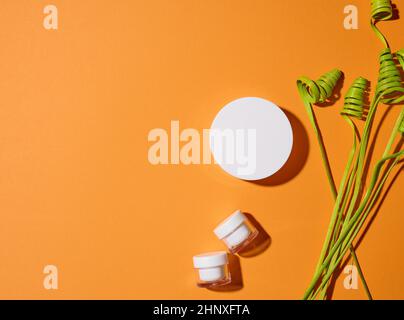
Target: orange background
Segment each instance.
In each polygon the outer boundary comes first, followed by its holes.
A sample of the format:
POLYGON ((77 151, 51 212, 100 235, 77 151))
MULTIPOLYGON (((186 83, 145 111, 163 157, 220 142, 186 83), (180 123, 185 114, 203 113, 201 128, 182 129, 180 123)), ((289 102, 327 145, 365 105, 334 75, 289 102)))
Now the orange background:
MULTIPOLYGON (((52 1, 59 8, 59 31, 47 31, 42 26, 45 1, 2 0, 0 14, 1 27, 0 76, 0 298, 26 298, 235 299, 300 299, 311 278, 327 228, 333 203, 314 136, 295 86, 296 77, 304 74, 315 79, 336 66, 346 74, 344 92, 355 77, 363 76, 375 81, 378 73, 378 54, 382 46, 369 27, 370 5, 368 0, 336 1, 312 0, 303 1, 233 0, 118 0, 80 0, 52 1), (155 127, 169 129, 171 120, 179 120, 182 128, 208 128, 219 109, 230 101, 245 96, 258 96, 273 101, 300 120, 306 129, 300 129, 296 168, 262 185, 235 180, 215 166, 152 166, 148 161, 148 132, 155 127), (225 249, 212 233, 216 224, 236 209, 250 212, 271 236, 272 244, 264 253, 254 258, 241 258, 244 287, 236 292, 216 292, 195 288, 192 255, 205 251, 225 249), (43 288, 43 267, 54 263, 59 269, 59 290, 49 292, 43 288), (359 30, 348 31, 343 28, 343 7, 349 3, 359 7, 359 30), (306 130, 310 143, 304 142, 306 130)), ((399 176, 358 251, 358 255, 375 298, 404 298, 403 213, 403 180, 399 176)), ((316 108, 337 180, 341 175, 351 143, 351 131, 339 115, 341 99, 335 107, 316 108)), ((400 109, 381 106, 378 118, 387 113, 374 154, 380 154, 400 109)), ((404 19, 381 24, 395 52, 403 46, 404 19)), ((334 299, 365 299, 364 290, 344 290, 341 278, 336 287, 334 299)))

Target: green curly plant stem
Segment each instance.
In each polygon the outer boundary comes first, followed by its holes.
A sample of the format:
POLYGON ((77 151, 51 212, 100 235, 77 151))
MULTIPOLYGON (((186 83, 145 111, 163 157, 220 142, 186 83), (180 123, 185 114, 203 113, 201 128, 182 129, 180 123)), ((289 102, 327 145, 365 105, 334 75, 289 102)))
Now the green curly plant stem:
MULTIPOLYGON (((368 215, 371 211, 375 202, 379 195, 386 181, 392 170, 404 154, 404 151, 399 152, 390 156, 386 156, 391 150, 393 144, 397 133, 404 134, 404 109, 399 116, 382 158, 378 163, 375 170, 374 177, 367 192, 362 204, 358 209, 348 224, 343 224, 343 231, 339 239, 335 244, 319 270, 315 275, 308 289, 305 294, 304 299, 316 297, 319 293, 320 290, 324 289, 336 268, 345 255, 348 249, 352 248, 352 243, 358 234, 368 215), (377 187, 376 192, 372 195, 381 167, 385 162, 392 159, 395 159, 394 163, 390 166, 377 187), (328 267, 328 270, 316 292, 312 292, 317 282, 323 273, 328 267), (362 218, 358 221, 359 216, 366 207, 366 210, 362 218), (334 256, 337 252, 338 249, 339 251, 337 258, 334 256), (329 269, 328 264, 334 262, 329 269), (330 261, 331 256, 335 257, 330 261), (339 248, 340 245, 344 249, 339 248), (344 242, 341 244, 341 239, 344 242), (367 206, 368 201, 369 201, 369 205, 367 206)), ((378 104, 381 98, 381 94, 374 103, 378 104)), ((359 275, 363 272, 358 268, 359 275)))
MULTIPOLYGON (((384 49, 380 56, 380 62, 381 66, 379 79, 376 91, 375 100, 370 109, 367 121, 365 127, 363 137, 360 148, 360 152, 358 158, 358 167, 356 181, 353 195, 348 212, 345 219, 344 226, 348 223, 355 208, 362 186, 363 180, 362 182, 363 167, 368 143, 372 124, 379 102, 386 102, 386 97, 392 94, 396 94, 402 92, 401 76, 395 65, 390 49, 384 49)), ((396 102, 400 100, 400 96, 392 100, 396 102)), ((388 142, 391 148, 392 141, 388 142)), ((388 101, 392 101, 389 97, 388 101)))
POLYGON ((379 77, 374 100, 370 107, 368 116, 367 117, 361 141, 359 154, 357 160, 358 169, 356 175, 355 185, 352 199, 345 220, 348 222, 355 208, 363 183, 362 178, 364 167, 363 167, 374 117, 376 113, 377 107, 380 102, 386 102, 386 99, 390 99, 390 95, 395 94, 402 89, 400 72, 395 65, 393 56, 391 53, 390 49, 383 49, 380 55, 380 68, 379 77))
POLYGON ((330 98, 337 83, 342 76, 342 72, 336 69, 335 69, 323 75, 317 82, 315 82, 306 77, 301 77, 297 82, 298 89, 305 106, 311 124, 315 132, 317 140, 319 145, 323 163, 326 170, 327 178, 334 198, 337 197, 337 190, 335 186, 334 180, 331 172, 327 155, 325 148, 312 106, 313 104, 326 102, 328 98, 330 98))
POLYGON ((386 48, 389 47, 388 41, 381 31, 378 29, 376 25, 378 21, 385 21, 391 19, 393 15, 393 11, 390 0, 372 0, 371 3, 372 9, 372 13, 371 26, 376 35, 381 41, 386 48))
MULTIPOLYGON (((298 80, 297 84, 300 95, 303 101, 311 123, 316 135, 322 158, 323 164, 325 168, 328 180, 334 200, 339 204, 343 195, 342 189, 338 193, 335 185, 325 148, 313 109, 312 104, 326 102, 328 98, 330 98, 337 83, 342 76, 342 72, 336 69, 335 69, 323 75, 317 82, 315 82, 306 77, 303 77, 298 80)), ((331 223, 326 236, 326 240, 322 249, 319 261, 316 270, 321 266, 328 249, 331 238, 333 234, 336 220, 338 214, 338 210, 335 210, 331 219, 331 223)), ((361 268, 353 248, 350 249, 357 268, 360 270, 361 268)), ((366 281, 361 270, 360 274, 362 283, 369 293, 370 294, 366 281)), ((356 151, 356 137, 355 137, 353 155, 351 152, 352 162, 356 151)))
MULTIPOLYGON (((362 141, 361 140, 359 155, 357 159, 357 165, 358 169, 356 175, 355 185, 352 198, 350 204, 345 220, 344 225, 348 223, 352 214, 356 207, 356 203, 360 195, 363 182, 362 179, 365 158, 372 125, 377 108, 380 101, 384 102, 389 101, 391 102, 391 94, 396 95, 402 91, 401 76, 394 62, 390 49, 386 49, 381 52, 380 59, 380 73, 378 83, 376 90, 375 99, 370 108, 368 117, 365 126, 362 141)), ((393 101, 400 101, 400 96, 397 98, 393 98, 393 101)))
MULTIPOLYGON (((357 79, 346 95, 344 109, 342 113, 345 119, 354 131, 354 141, 337 195, 335 186, 331 187, 336 198, 330 224, 317 267, 309 286, 304 295, 304 299, 315 298, 320 294, 320 298, 324 298, 327 293, 329 282, 348 250, 354 253, 352 244, 365 223, 375 204, 389 176, 396 165, 401 161, 404 151, 396 152, 390 156, 391 149, 398 133, 404 134, 404 109, 398 119, 381 160, 378 161, 373 171, 369 185, 365 194, 363 190, 366 181, 365 164, 369 161, 368 146, 374 120, 379 104, 397 104, 404 101, 404 86, 402 82, 402 78, 395 61, 395 57, 404 70, 404 48, 393 55, 388 42, 386 38, 377 26, 378 22, 388 20, 393 17, 393 8, 390 0, 371 0, 372 12, 371 27, 385 47, 381 52, 379 57, 380 65, 379 77, 373 100, 370 105, 361 138, 358 133, 359 151, 357 152, 355 123, 348 117, 361 118, 363 115, 363 105, 364 79, 357 79), (382 169, 387 162, 387 166, 381 175, 382 169)), ((337 69, 320 78, 316 83, 305 77, 298 79, 299 92, 303 100, 316 133, 319 137, 319 130, 316 125, 312 104, 321 103, 330 97, 340 74, 337 69)), ((331 186, 332 176, 327 157, 322 159, 328 163, 327 173, 331 186)), ((325 145, 320 145, 321 152, 325 154, 325 145)), ((358 267, 357 257, 353 254, 353 260, 358 267)), ((359 275, 364 279, 362 271, 358 266, 359 275)), ((371 296, 366 285, 367 295, 371 300, 371 296)), ((319 142, 323 143, 320 136, 319 142)))
MULTIPOLYGON (((356 126, 349 116, 362 120, 364 117, 365 94, 369 85, 369 80, 360 77, 355 80, 345 96, 344 109, 340 112, 344 119, 348 123, 352 130, 353 134, 353 144, 343 176, 339 188, 339 194, 343 199, 343 205, 341 209, 341 199, 338 199, 335 204, 333 214, 338 216, 336 223, 331 225, 329 230, 333 229, 333 235, 326 245, 328 247, 334 245, 338 230, 342 218, 342 214, 345 210, 346 204, 349 197, 349 190, 351 189, 353 181, 353 176, 356 172, 356 165, 354 165, 351 172, 351 167, 356 154, 357 146, 356 142, 357 134, 356 126), (346 182, 348 179, 348 185, 346 182)), ((373 299, 357 258, 354 248, 351 245, 350 250, 354 264, 356 265, 366 293, 369 300, 373 299)), ((325 299, 328 289, 328 284, 326 284, 321 292, 320 299, 325 299)), ((336 262, 333 259, 331 266, 336 262)), ((328 271, 326 267, 326 273, 328 271)), ((360 140, 359 135, 358 138, 360 140)))
MULTIPOLYGON (((361 141, 359 154, 357 160, 358 169, 356 179, 356 181, 353 198, 351 200, 351 205, 350 210, 353 210, 352 202, 356 202, 362 183, 362 174, 365 155, 369 139, 371 126, 376 112, 377 107, 383 96, 395 92, 397 88, 393 86, 394 87, 389 87, 382 93, 376 93, 376 98, 371 105, 361 141)), ((364 209, 361 205, 358 209, 352 219, 349 211, 349 217, 347 216, 343 224, 341 234, 338 240, 335 244, 322 265, 315 274, 310 285, 305 294, 303 299, 306 299, 314 295, 311 291, 313 290, 317 282, 326 268, 331 261, 338 250, 342 250, 338 247, 342 244, 341 238, 344 238, 348 235, 346 229, 350 230, 352 227, 352 222, 355 222, 358 218, 358 213, 360 214, 364 209)), ((371 195, 371 191, 377 181, 372 183, 365 197, 364 204, 368 200, 371 195)), ((384 164, 385 161, 392 159, 391 156, 382 159, 378 164, 384 164)), ((331 269, 333 273, 338 264, 336 264, 331 269)), ((340 262, 342 258, 338 258, 335 262, 336 263, 340 262)), ((401 157, 401 154, 397 155, 401 157)))

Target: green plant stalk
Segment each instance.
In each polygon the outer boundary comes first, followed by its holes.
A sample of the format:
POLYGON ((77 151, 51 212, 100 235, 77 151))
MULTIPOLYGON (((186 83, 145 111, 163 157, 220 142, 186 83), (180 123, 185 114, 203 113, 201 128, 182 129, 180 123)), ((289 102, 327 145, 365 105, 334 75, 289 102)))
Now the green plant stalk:
MULTIPOLYGON (((381 180, 380 180, 375 192, 373 194, 368 204, 364 214, 359 223, 352 237, 354 239, 357 235, 361 229, 361 228, 365 222, 369 214, 372 210, 374 205, 380 194, 386 182, 392 171, 399 162, 401 160, 398 156, 394 161, 388 168, 381 180)), ((342 246, 345 248, 347 244, 349 241, 345 240, 342 246)))
MULTIPOLYGON (((362 185, 363 165, 368 144, 371 129, 376 112, 378 104, 382 97, 380 93, 376 93, 375 98, 370 107, 368 117, 367 117, 361 142, 360 145, 360 149, 355 166, 357 166, 356 178, 353 195, 350 204, 347 215, 344 222, 342 226, 342 232, 347 226, 351 221, 351 216, 355 208, 355 205, 359 195, 362 185)), ((331 262, 334 262, 332 268, 337 263, 335 256, 330 258, 332 258, 331 262)), ((314 277, 318 279, 318 271, 314 277)), ((331 254, 334 256, 336 252, 336 250, 331 254)), ((338 248, 339 252, 340 253, 341 248, 338 248)), ((321 267, 317 271, 321 270, 323 268, 321 267)), ((336 266, 332 269, 335 270, 336 266)), ((329 256, 331 253, 329 251, 329 256)), ((305 295, 307 295, 307 291, 305 295)))
MULTIPOLYGON (((368 216, 372 209, 375 202, 383 188, 383 187, 389 176, 392 170, 396 165, 399 162, 400 158, 397 158, 387 171, 385 175, 381 181, 380 181, 376 191, 373 195, 369 204, 363 216, 359 222, 349 234, 347 238, 342 245, 343 249, 341 254, 339 254, 337 259, 335 265, 330 268, 328 273, 324 277, 322 282, 319 286, 317 291, 311 296, 316 297, 320 290, 324 288, 328 282, 328 279, 330 279, 337 266, 341 261, 344 257, 347 251, 348 247, 351 247, 354 240, 360 231, 368 216)), ((359 274, 361 272, 358 268, 359 274)))
POLYGON ((390 137, 384 152, 383 155, 383 157, 385 157, 390 153, 395 140, 398 133, 399 133, 399 129, 401 125, 401 124, 404 120, 404 108, 403 108, 397 120, 393 129, 393 131, 390 137))
MULTIPOLYGON (((336 227, 339 223, 339 221, 342 216, 341 202, 345 202, 347 196, 345 190, 344 190, 347 185, 347 179, 349 183, 350 177, 351 168, 356 152, 357 146, 356 139, 356 133, 355 126, 352 120, 347 116, 342 116, 348 123, 352 129, 353 133, 353 145, 349 154, 348 161, 341 181, 337 198, 333 209, 332 218, 327 234, 324 247, 328 249, 331 243, 332 245, 334 241, 334 236, 336 232, 336 227)), ((358 267, 359 263, 354 250, 351 247, 351 254, 354 261, 358 267)), ((328 290, 328 286, 326 285, 320 297, 321 300, 325 299, 328 290)), ((365 287, 368 288, 365 280, 363 276, 363 282, 365 287)), ((320 268, 321 264, 317 267, 320 268)), ((361 280, 363 275, 363 271, 362 273, 361 280)), ((327 272, 327 268, 325 271, 327 272)), ((366 290, 369 291, 369 289, 366 290)))
MULTIPOLYGON (((354 212, 356 205, 363 183, 362 178, 364 167, 364 162, 369 141, 370 134, 377 108, 381 98, 381 94, 376 93, 375 99, 370 106, 369 113, 366 120, 361 142, 360 141, 359 153, 355 165, 356 170, 356 174, 353 194, 351 199, 347 213, 342 226, 342 230, 350 220, 353 212, 354 212)), ((346 192, 351 193, 351 189, 346 192)))
MULTIPOLYGON (((360 279, 365 279, 362 282, 365 292, 367 296, 368 300, 373 300, 373 298, 364 276, 363 272, 357 257, 354 246, 351 244, 349 248, 354 265, 357 267, 358 273, 360 277, 360 279)), ((336 254, 334 256, 333 260, 330 262, 330 266, 327 267, 326 267, 325 271, 326 275, 328 272, 331 265, 332 270, 334 271, 339 264, 339 261, 337 261, 336 257, 340 255, 340 247, 336 254), (335 264, 335 269, 334 267, 335 264)), ((323 300, 326 296, 328 290, 329 282, 328 280, 323 286, 322 284, 322 291, 320 295, 320 300, 323 300)), ((317 296, 317 292, 314 296, 314 294, 310 297, 314 297, 317 296)), ((335 241, 331 243, 332 246, 335 242, 335 241)))
MULTIPOLYGON (((339 229, 340 229, 342 220, 343 212, 345 212, 346 207, 349 197, 351 196, 350 193, 351 188, 354 181, 356 170, 356 163, 349 174, 348 183, 343 191, 345 195, 342 207, 339 212, 333 236, 329 245, 334 245, 337 238, 339 229)), ((355 126, 352 120, 348 117, 344 116, 344 119, 348 122, 351 127, 353 131, 354 137, 354 144, 351 153, 351 157, 348 162, 346 170, 350 168, 355 154, 356 154, 356 133, 355 126)), ((351 254, 354 263, 358 269, 360 278, 365 279, 361 268, 358 260, 356 254, 351 254)), ((366 281, 364 280, 362 282, 366 293, 369 300, 373 299, 366 281)), ((328 290, 329 282, 327 282, 323 287, 320 297, 321 300, 325 298, 328 290)), ((344 176, 342 182, 346 179, 347 171, 346 171, 344 176)), ((355 252, 352 246, 349 252, 355 252)), ((331 263, 331 267, 335 263, 335 259, 331 263)), ((326 268, 326 273, 328 272, 328 268, 326 268)), ((339 252, 336 253, 339 255, 339 252)))
MULTIPOLYGON (((397 157, 391 166, 387 170, 379 183, 367 207, 364 215, 358 227, 353 236, 355 238, 365 221, 368 215, 371 211, 383 188, 391 172, 399 162, 401 158, 397 157)), ((403 108, 396 122, 391 135, 387 144, 384 152, 382 158, 386 158, 391 151, 393 145, 396 138, 399 134, 399 130, 401 125, 404 120, 404 108, 403 108)), ((344 247, 348 244, 345 241, 343 245, 344 247)))
MULTIPOLYGON (((359 143, 361 142, 361 138, 359 133, 354 123, 349 116, 352 116, 356 118, 363 119, 364 97, 369 81, 361 77, 355 80, 353 84, 350 88, 345 97, 344 109, 341 113, 350 126, 353 132, 354 139, 354 143, 355 155, 356 153, 356 141, 355 137, 357 136, 359 143)), ((352 191, 352 185, 355 180, 357 168, 357 162, 356 162, 349 174, 348 183, 344 191, 344 199, 338 217, 337 221, 337 225, 332 238, 331 245, 335 243, 337 237, 342 226, 343 213, 345 212, 350 199, 352 198, 351 189, 352 191)))
MULTIPOLYGON (((383 95, 388 95, 393 92, 397 92, 397 88, 384 90, 383 94, 381 92, 377 92, 375 98, 370 107, 369 114, 365 126, 364 131, 363 138, 360 145, 361 150, 356 163, 361 169, 363 172, 363 163, 365 156, 368 142, 370 135, 370 131, 376 111, 378 105, 383 95), (364 144, 365 138, 366 140, 364 144)), ((394 129, 387 145, 384 155, 385 156, 389 153, 393 144, 401 122, 404 117, 404 109, 400 115, 399 119, 397 121, 394 129)), ((362 175, 357 172, 355 187, 353 198, 351 201, 351 204, 350 210, 354 210, 354 206, 352 204, 356 202, 362 183, 362 180, 357 181, 362 175)), ((342 226, 342 230, 346 229, 348 223, 352 222, 350 218, 351 214, 349 212, 349 219, 346 218, 342 226)), ((305 298, 313 296, 313 292, 308 293, 309 289, 305 293, 305 298)), ((331 261, 333 262, 332 266, 331 270, 335 271, 336 265, 334 268, 333 266, 336 262, 335 257, 331 261)), ((318 272, 313 277, 319 279, 318 272)), ((362 272, 358 267, 359 274, 362 272)), ((402 89, 398 88, 398 91, 402 91, 402 89)), ((334 255, 335 251, 331 254, 334 255)), ((375 186, 372 186, 371 190, 375 186)), ((329 255, 332 253, 330 251, 329 255)), ((321 267, 320 270, 324 268, 321 267)), ((339 259, 339 261, 343 258, 339 259)), ((383 161, 384 159, 380 160, 383 161)))
MULTIPOLYGON (((376 191, 371 198, 370 202, 365 212, 365 216, 362 220, 361 225, 365 222, 365 219, 372 209, 381 192, 388 177, 395 166, 399 163, 400 159, 401 158, 397 157, 391 166, 389 166, 387 170, 382 177, 380 182, 376 189, 376 191)), ((390 153, 394 142, 399 134, 399 129, 404 119, 404 108, 403 108, 397 120, 382 157, 383 158, 387 157, 390 153)), ((357 233, 360 229, 359 226, 357 233)))
POLYGON ((356 177, 356 171, 357 169, 355 165, 350 173, 347 188, 345 191, 346 195, 342 204, 342 205, 337 221, 337 227, 333 236, 333 241, 332 243, 334 244, 338 237, 338 235, 342 227, 342 220, 343 212, 345 212, 348 204, 349 199, 351 195, 349 193, 349 189, 350 191, 354 182, 354 178, 356 177))
POLYGON ((381 97, 378 97, 374 103, 370 106, 368 117, 367 117, 362 138, 359 149, 359 153, 357 159, 356 166, 357 168, 353 194, 344 223, 345 225, 348 220, 349 221, 354 210, 362 187, 362 182, 363 184, 362 178, 364 167, 364 162, 368 145, 371 129, 376 112, 378 103, 381 97))
MULTIPOLYGON (((347 174, 344 175, 345 178, 342 184, 341 182, 342 187, 339 193, 337 192, 329 164, 324 144, 322 140, 319 128, 318 128, 314 112, 311 104, 307 102, 301 89, 302 88, 298 88, 300 93, 308 114, 309 116, 310 122, 315 132, 322 158, 322 161, 326 171, 327 177, 331 190, 333 196, 337 203, 334 207, 335 209, 331 219, 330 227, 329 227, 324 245, 321 252, 319 261, 316 270, 320 267, 322 263, 327 252, 328 246, 334 230, 336 220, 338 213, 338 209, 343 193, 342 191, 345 184, 347 174)), ((350 163, 352 163, 356 150, 356 135, 355 137, 354 150, 351 151, 350 158, 350 163)), ((361 280, 365 288, 369 291, 365 278, 361 276, 361 280)), ((358 260, 354 251, 352 247, 351 251, 354 261, 358 262, 358 260)), ((361 268, 359 263, 355 263, 359 271, 361 268)), ((347 170, 345 170, 349 172, 350 165, 349 165, 347 170)), ((361 269, 360 274, 364 275, 361 269)))
POLYGON ((381 168, 385 162, 391 159, 404 155, 404 151, 401 151, 385 158, 379 161, 376 166, 374 170, 369 188, 363 201, 359 208, 357 210, 347 226, 343 229, 340 236, 335 244, 331 249, 328 255, 319 270, 317 271, 304 295, 303 299, 307 299, 309 297, 321 276, 339 247, 351 231, 360 217, 364 210, 367 202, 371 195, 371 191, 374 187, 378 178, 381 168))
MULTIPOLYGON (((399 161, 399 158, 397 158, 384 175, 382 179, 377 187, 376 192, 372 196, 369 205, 368 205, 364 215, 361 220, 353 236, 354 239, 359 232, 367 217, 373 208, 374 205, 381 192, 386 181, 392 170, 396 165, 399 161)), ((394 127, 391 135, 383 154, 383 158, 387 157, 387 156, 391 151, 392 146, 395 140, 398 133, 399 133, 399 129, 401 124, 404 119, 404 108, 398 118, 394 127)), ((338 265, 342 258, 338 252, 334 259, 331 263, 331 270, 335 270, 334 266, 338 265)), ((324 291, 325 291, 327 287, 327 283, 324 283, 320 286, 323 287, 322 296, 324 291)), ((369 291, 365 289, 369 298, 371 299, 371 295, 369 291)), ((346 247, 346 240, 341 247, 346 247)), ((363 270, 358 269, 359 275, 363 270)), ((352 243, 349 247, 352 248, 352 243)), ((316 294, 313 295, 316 296, 316 294)))
MULTIPOLYGON (((375 192, 374 192, 363 216, 360 220, 359 224, 355 230, 352 236, 352 242, 356 237, 358 233, 359 233, 369 214, 372 210, 374 205, 380 194, 386 182, 392 171, 402 158, 398 157, 397 157, 387 170, 381 180, 380 180, 375 192)), ((343 244, 344 249, 350 241, 345 240, 343 244)))
POLYGON ((328 159, 324 144, 322 140, 322 139, 319 128, 318 128, 314 112, 310 103, 306 102, 304 102, 306 108, 307 114, 308 112, 310 122, 315 132, 316 137, 318 142, 323 163, 323 164, 325 168, 328 181, 333 197, 336 198, 337 196, 337 191, 332 174, 330 168, 328 159))

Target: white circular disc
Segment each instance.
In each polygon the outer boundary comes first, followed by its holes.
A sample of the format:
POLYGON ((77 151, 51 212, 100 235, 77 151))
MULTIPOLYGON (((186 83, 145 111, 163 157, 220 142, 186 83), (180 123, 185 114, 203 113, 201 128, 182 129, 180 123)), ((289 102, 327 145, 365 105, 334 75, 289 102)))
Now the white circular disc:
POLYGON ((224 171, 237 178, 251 181, 264 179, 274 174, 281 169, 288 159, 291 153, 293 144, 293 134, 291 125, 285 113, 277 106, 273 103, 262 98, 248 97, 236 100, 225 106, 217 115, 212 124, 210 132, 210 143, 211 151, 216 162, 221 166, 224 171))

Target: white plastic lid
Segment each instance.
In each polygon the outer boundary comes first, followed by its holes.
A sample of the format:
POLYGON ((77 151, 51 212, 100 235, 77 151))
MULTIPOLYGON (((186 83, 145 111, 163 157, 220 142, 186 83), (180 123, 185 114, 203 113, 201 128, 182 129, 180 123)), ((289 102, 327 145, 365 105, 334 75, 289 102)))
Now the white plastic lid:
POLYGON ((216 235, 220 240, 224 238, 234 231, 246 220, 247 220, 246 216, 239 210, 238 210, 230 216, 217 227, 214 231, 216 235))
POLYGON ((223 251, 219 251, 217 252, 213 252, 197 255, 193 257, 193 261, 195 269, 196 268, 209 268, 216 267, 228 264, 228 259, 227 252, 223 251))

